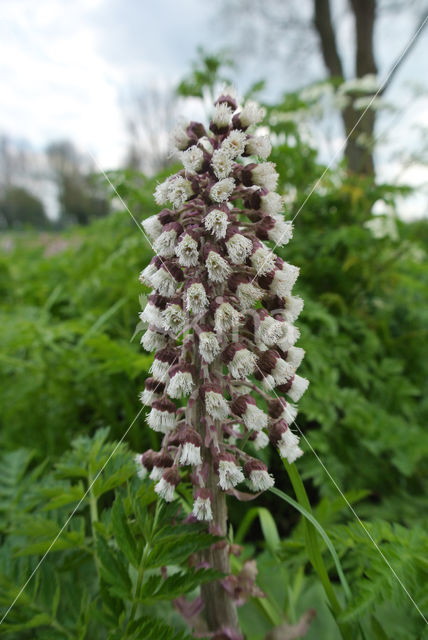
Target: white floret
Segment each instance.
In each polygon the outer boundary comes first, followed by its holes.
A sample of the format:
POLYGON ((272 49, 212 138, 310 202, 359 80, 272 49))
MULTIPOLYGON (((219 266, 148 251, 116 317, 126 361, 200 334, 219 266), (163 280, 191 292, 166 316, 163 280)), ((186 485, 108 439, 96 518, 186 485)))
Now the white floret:
POLYGON ((168 386, 167 390, 167 394, 172 398, 177 399, 183 396, 187 396, 191 393, 194 386, 192 375, 188 372, 177 372, 171 379, 168 386))
POLYGON ((212 120, 215 125, 220 128, 224 128, 230 125, 232 118, 232 110, 230 106, 223 102, 215 106, 215 111, 213 115, 212 120))
POLYGON ((188 267, 197 266, 199 259, 198 245, 196 241, 187 233, 184 238, 182 238, 175 248, 175 253, 179 259, 179 263, 181 266, 188 267))
POLYGON ((245 127, 258 123, 265 117, 266 113, 266 109, 262 107, 255 101, 249 100, 245 104, 239 115, 240 123, 245 127))
POLYGON ((223 150, 223 147, 214 151, 212 158, 211 165, 216 176, 219 179, 227 178, 230 174, 232 169, 232 162, 229 154, 223 150))
POLYGON ((180 154, 180 158, 185 169, 189 173, 199 172, 202 167, 204 157, 203 155, 203 151, 195 145, 194 145, 189 148, 180 154))
POLYGON ((210 391, 205 393, 205 401, 206 409, 208 414, 215 419, 224 420, 228 416, 229 412, 229 408, 227 403, 223 396, 218 393, 213 391, 210 391))
POLYGON ((248 154, 257 156, 264 160, 268 158, 271 152, 272 148, 269 136, 265 135, 266 136, 259 136, 251 138, 247 143, 245 149, 248 154))
POLYGON ((221 203, 227 201, 232 193, 235 187, 235 181, 231 178, 225 178, 220 180, 211 187, 210 194, 210 199, 214 202, 221 203))
POLYGON ((215 251, 210 251, 207 258, 206 262, 206 266, 208 271, 208 276, 211 281, 221 283, 226 281, 231 272, 230 266, 226 260, 215 251))
POLYGON ((213 519, 213 515, 211 506, 211 502, 209 498, 205 499, 201 497, 197 497, 194 502, 192 513, 199 521, 210 521, 213 519))
POLYGON ((246 260, 250 254, 252 249, 252 241, 241 234, 235 233, 226 243, 227 250, 230 258, 233 264, 243 264, 246 260))
POLYGON ((225 237, 229 221, 227 214, 223 211, 217 209, 213 209, 204 219, 204 223, 205 229, 211 232, 217 239, 221 239, 225 237))
POLYGON ((218 485, 225 491, 231 489, 241 482, 243 482, 245 478, 240 468, 234 462, 226 460, 220 460, 219 465, 219 481, 218 485))
POLYGON ((223 142, 221 148, 224 152, 228 154, 230 158, 234 159, 238 156, 243 154, 245 150, 247 137, 243 131, 233 130, 223 142))

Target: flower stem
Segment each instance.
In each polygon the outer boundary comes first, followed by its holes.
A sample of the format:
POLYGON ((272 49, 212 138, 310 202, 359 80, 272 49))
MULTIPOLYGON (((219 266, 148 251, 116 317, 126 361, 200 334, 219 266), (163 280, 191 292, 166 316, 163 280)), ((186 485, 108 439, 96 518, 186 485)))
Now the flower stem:
MULTIPOLYGON (((213 545, 207 550, 201 553, 201 560, 208 563, 210 567, 228 576, 231 572, 228 543, 226 539, 227 531, 227 515, 226 494, 218 487, 218 477, 214 470, 214 461, 210 447, 205 447, 205 429, 201 426, 202 408, 200 397, 197 397, 192 407, 190 416, 192 425, 201 434, 204 443, 203 450, 203 458, 209 470, 205 486, 211 491, 213 519, 209 530, 223 539, 213 545)), ((227 627, 238 630, 239 626, 236 606, 232 599, 221 584, 220 579, 201 586, 201 594, 204 605, 204 611, 209 631, 217 631, 223 627, 227 627)), ((195 344, 194 363, 197 374, 196 379, 199 379, 200 362, 199 353, 195 344)), ((221 427, 220 422, 217 426, 218 436, 221 440, 221 427)), ((217 365, 219 376, 221 376, 220 369, 221 365, 217 365)), ((212 369, 214 373, 215 363, 213 363, 212 369)))

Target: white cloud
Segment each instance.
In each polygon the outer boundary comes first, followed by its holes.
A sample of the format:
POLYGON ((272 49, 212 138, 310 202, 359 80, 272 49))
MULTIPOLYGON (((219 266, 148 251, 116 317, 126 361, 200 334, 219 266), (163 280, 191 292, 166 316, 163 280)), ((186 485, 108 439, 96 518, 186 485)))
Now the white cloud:
MULTIPOLYGON (((141 83, 160 76, 177 75, 177 63, 169 69, 164 60, 158 60, 154 50, 151 57, 141 55, 135 39, 127 46, 126 31, 130 25, 126 10, 142 7, 142 3, 126 3, 81 0, 65 3, 60 0, 42 0, 36 3, 31 0, 3 0, 0 28, 1 55, 0 60, 0 77, 2 86, 8 89, 3 92, 0 116, 0 131, 14 137, 25 138, 38 147, 55 138, 70 138, 83 150, 88 149, 97 156, 103 166, 113 166, 121 160, 126 142, 122 114, 118 99, 120 92, 131 83, 141 83), (123 20, 115 25, 112 21, 120 8, 123 20)), ((140 22, 139 29, 140 50, 155 40, 160 53, 166 39, 160 30, 161 22, 151 27, 140 22)), ((174 51, 168 50, 169 57, 174 59, 174 51)), ((163 16, 163 26, 170 24, 163 16)), ((129 31, 135 31, 135 24, 129 31)))
MULTIPOLYGON (((53 139, 68 138, 74 141, 83 152, 90 151, 104 168, 114 166, 123 158, 126 142, 120 98, 129 87, 153 83, 164 84, 175 82, 187 71, 198 44, 203 43, 211 50, 232 41, 233 34, 213 20, 219 4, 194 0, 160 0, 153 2, 128 0, 2 0, 0 28, 0 80, 3 90, 0 105, 0 132, 18 138, 26 138, 39 150, 53 139)), ((377 44, 382 70, 386 70, 407 40, 412 29, 412 19, 396 25, 392 16, 379 30, 377 44)), ((403 80, 420 81, 427 45, 426 32, 404 65, 387 97, 402 106, 410 95, 403 90, 403 80)), ((260 75, 270 76, 270 95, 277 95, 286 85, 291 73, 285 74, 282 60, 266 60, 262 70, 251 62, 252 77, 245 71, 240 77, 241 82, 259 79, 260 75), (269 73, 274 66, 277 72, 269 73)), ((422 103, 408 115, 404 114, 392 129, 393 138, 401 148, 410 145, 409 129, 415 121, 427 121, 426 104, 422 103)), ((331 159, 340 143, 340 131, 333 130, 330 137, 331 147, 323 153, 331 159)), ((383 151, 379 156, 382 177, 388 175, 389 160, 383 151)), ((340 42, 349 41, 350 25, 341 24, 340 42)), ((381 113, 380 126, 388 125, 388 118, 381 113)))

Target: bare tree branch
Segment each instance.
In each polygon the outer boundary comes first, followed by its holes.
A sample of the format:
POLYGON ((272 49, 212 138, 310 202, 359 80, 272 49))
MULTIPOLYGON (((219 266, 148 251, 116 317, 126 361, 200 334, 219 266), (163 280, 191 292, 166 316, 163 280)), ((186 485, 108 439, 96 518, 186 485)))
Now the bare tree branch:
POLYGON ((177 116, 177 105, 178 99, 172 90, 151 87, 133 90, 130 95, 125 105, 125 120, 129 135, 129 144, 126 165, 137 168, 150 175, 168 166, 171 162, 169 155, 168 131, 172 129, 177 116))

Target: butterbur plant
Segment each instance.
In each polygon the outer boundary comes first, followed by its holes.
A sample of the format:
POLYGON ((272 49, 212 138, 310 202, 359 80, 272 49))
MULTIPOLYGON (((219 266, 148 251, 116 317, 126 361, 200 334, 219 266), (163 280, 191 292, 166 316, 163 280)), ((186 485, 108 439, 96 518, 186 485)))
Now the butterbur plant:
MULTIPOLYGON (((273 163, 267 161, 272 147, 267 135, 258 135, 256 129, 266 111, 252 100, 239 107, 233 90, 225 90, 216 101, 208 129, 198 121, 176 127, 171 138, 184 168, 157 186, 154 197, 157 204, 166 208, 142 222, 157 254, 140 275, 141 282, 153 290, 140 317, 149 325, 141 340, 144 349, 155 352, 150 374, 140 398, 148 408, 147 425, 162 436, 160 451, 149 450, 137 457, 138 473, 154 480, 156 493, 165 501, 173 501, 180 482, 190 482, 193 488, 193 508, 190 519, 206 522, 210 532, 226 539, 227 527, 226 495, 248 498, 248 489, 257 494, 274 486, 274 478, 264 463, 252 454, 271 444, 291 463, 302 455, 298 437, 290 428, 297 414, 296 405, 309 383, 296 373, 305 352, 295 344, 300 334, 294 323, 302 309, 303 301, 291 293, 300 269, 277 256, 268 245, 285 246, 292 237, 292 223, 284 218, 282 197, 276 192, 278 177, 273 163)), ((240 638, 235 605, 227 590, 227 579, 202 586, 204 613, 209 630, 231 638, 240 638)), ((200 561, 229 576, 229 547, 226 541, 215 544, 200 561)))

